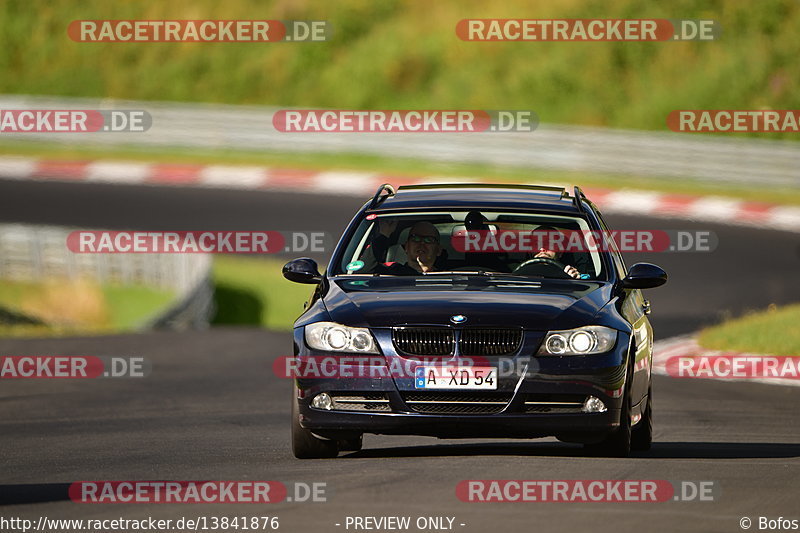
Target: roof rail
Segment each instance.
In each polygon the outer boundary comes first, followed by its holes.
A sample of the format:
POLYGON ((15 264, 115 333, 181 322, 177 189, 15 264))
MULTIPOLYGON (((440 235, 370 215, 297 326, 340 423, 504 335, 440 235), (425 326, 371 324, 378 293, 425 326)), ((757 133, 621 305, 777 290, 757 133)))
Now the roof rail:
POLYGON ((427 184, 405 185, 399 187, 397 191, 407 190, 451 188, 478 188, 511 189, 518 189, 547 192, 560 193, 563 198, 569 196, 564 187, 521 184, 497 184, 463 183, 444 183, 442 184, 427 184))
POLYGON ((394 188, 391 184, 383 183, 378 189, 371 201, 369 205, 368 209, 374 208, 386 198, 393 196, 396 192, 394 188), (381 196, 384 191, 388 191, 388 194, 381 196))
POLYGON ((582 190, 579 186, 574 186, 574 191, 573 202, 576 208, 580 212, 584 211, 582 204, 582 200, 589 201, 585 195, 582 190))

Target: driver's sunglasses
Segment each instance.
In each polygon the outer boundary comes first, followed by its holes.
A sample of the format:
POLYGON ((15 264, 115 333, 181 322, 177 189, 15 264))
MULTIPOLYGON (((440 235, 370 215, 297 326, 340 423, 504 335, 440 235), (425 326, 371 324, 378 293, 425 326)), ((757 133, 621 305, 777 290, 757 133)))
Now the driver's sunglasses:
POLYGON ((408 239, 413 242, 418 243, 422 242, 426 244, 433 244, 438 242, 438 238, 434 236, 426 236, 414 234, 410 234, 408 239))

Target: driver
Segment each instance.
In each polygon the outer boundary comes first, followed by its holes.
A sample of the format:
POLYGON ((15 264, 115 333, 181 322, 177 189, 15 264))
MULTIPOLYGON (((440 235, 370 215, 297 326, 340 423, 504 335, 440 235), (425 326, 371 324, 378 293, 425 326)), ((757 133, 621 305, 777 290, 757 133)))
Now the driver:
MULTIPOLYGON (((540 242, 544 245, 539 248, 535 255, 533 255, 533 259, 540 258, 550 259, 557 262, 562 263, 565 255, 562 251, 556 251, 549 248, 556 248, 551 244, 555 239, 552 238, 553 232, 561 232, 557 228, 548 226, 541 226, 534 230, 535 240, 538 236, 539 240, 533 242, 540 242)), ((565 264, 563 270, 568 275, 573 278, 577 279, 581 277, 581 272, 575 267, 569 264, 565 264)))

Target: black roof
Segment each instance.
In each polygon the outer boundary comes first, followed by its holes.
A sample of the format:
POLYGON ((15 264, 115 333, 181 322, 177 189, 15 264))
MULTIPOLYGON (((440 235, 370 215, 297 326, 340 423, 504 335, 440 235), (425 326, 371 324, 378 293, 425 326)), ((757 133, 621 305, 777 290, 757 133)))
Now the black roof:
MULTIPOLYGON (((549 211, 563 213, 575 213, 581 210, 576 204, 573 196, 569 195, 564 188, 524 185, 498 184, 427 184, 425 185, 401 186, 396 193, 379 196, 384 189, 380 189, 368 211, 406 210, 423 208, 446 209, 480 209, 549 211)), ((387 193, 393 192, 386 188, 387 193)))

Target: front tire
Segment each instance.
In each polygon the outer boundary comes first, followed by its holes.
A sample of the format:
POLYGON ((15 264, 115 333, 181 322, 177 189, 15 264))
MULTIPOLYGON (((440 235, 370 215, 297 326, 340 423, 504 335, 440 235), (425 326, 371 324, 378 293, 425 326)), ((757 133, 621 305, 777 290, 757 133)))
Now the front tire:
POLYGON ((356 437, 340 440, 338 441, 338 445, 339 451, 344 452, 357 452, 362 450, 363 444, 363 434, 361 434, 356 437))
POLYGON ((648 389, 648 394, 644 411, 641 419, 637 425, 633 428, 632 432, 631 449, 638 451, 646 451, 650 449, 652 444, 653 429, 652 406, 652 384, 648 389))
POLYGON ((586 450, 595 455, 610 457, 617 457, 624 458, 630 456, 632 435, 631 422, 631 407, 630 388, 632 384, 632 373, 629 369, 624 390, 623 400, 620 412, 620 418, 619 427, 602 441, 595 443, 585 445, 586 450))
POLYGON ((585 449, 594 455, 609 457, 618 457, 622 458, 630 456, 631 446, 630 403, 629 396, 626 391, 620 415, 620 425, 616 430, 599 443, 594 443, 585 445, 585 449))
POLYGON ((339 451, 337 442, 333 440, 324 440, 317 437, 310 431, 302 427, 299 422, 299 410, 296 395, 296 386, 293 389, 291 416, 292 416, 291 427, 291 443, 294 456, 299 459, 307 459, 332 458, 337 457, 339 451))

